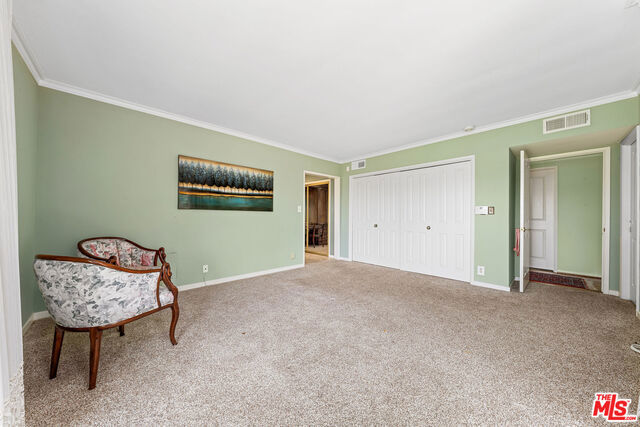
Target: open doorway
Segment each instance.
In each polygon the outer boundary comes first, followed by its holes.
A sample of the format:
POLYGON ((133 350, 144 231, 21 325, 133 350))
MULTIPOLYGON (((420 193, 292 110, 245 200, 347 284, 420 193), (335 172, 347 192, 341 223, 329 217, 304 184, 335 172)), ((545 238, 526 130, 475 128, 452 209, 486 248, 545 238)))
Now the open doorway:
POLYGON ((598 292, 609 293, 610 207, 610 147, 538 156, 529 158, 525 149, 520 152, 519 213, 519 291, 524 292, 529 282, 535 282, 579 288, 598 292))
POLYGON ((305 252, 325 257, 329 257, 329 180, 323 180, 305 184, 306 191, 305 196, 306 215, 305 222, 306 226, 305 241, 305 252))
POLYGON ((304 176, 303 243, 305 264, 325 261, 339 253, 339 238, 340 232, 339 209, 339 194, 340 177, 305 171, 304 176))

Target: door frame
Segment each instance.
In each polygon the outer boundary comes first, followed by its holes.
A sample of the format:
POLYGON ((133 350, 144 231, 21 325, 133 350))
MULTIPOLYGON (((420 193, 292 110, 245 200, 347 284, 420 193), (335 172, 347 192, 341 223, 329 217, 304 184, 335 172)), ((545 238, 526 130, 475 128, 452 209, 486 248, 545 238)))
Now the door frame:
POLYGON ((602 274, 602 293, 618 296, 620 291, 613 291, 609 289, 610 270, 609 266, 610 254, 610 228, 611 184, 610 147, 598 148, 533 157, 528 160, 531 162, 535 162, 585 156, 593 154, 602 154, 602 178, 603 182, 602 189, 602 255, 601 259, 602 264, 601 268, 602 274))
POLYGON ((553 265, 552 269, 556 274, 558 271, 558 166, 546 166, 539 168, 530 168, 530 174, 534 171, 540 171, 553 170, 554 174, 554 186, 553 190, 554 206, 554 233, 553 238, 554 250, 554 254, 553 265))
POLYGON ((329 220, 328 258, 340 258, 340 238, 341 234, 340 229, 340 177, 324 173, 307 170, 303 170, 302 175, 302 204, 301 215, 302 243, 302 265, 306 265, 305 254, 306 239, 305 232, 306 204, 305 200, 306 194, 306 175, 309 174, 325 177, 329 182, 329 194, 333 193, 333 204, 331 196, 329 199, 329 220), (331 210, 333 206, 333 234, 331 231, 331 210), (331 244, 333 241, 333 255, 331 249, 331 244))
POLYGON ((640 213, 640 187, 640 154, 637 149, 640 139, 640 126, 636 126, 620 143, 620 200, 621 204, 620 211, 620 298, 633 297, 636 303, 636 311, 640 318, 640 286, 637 275, 639 274, 640 256, 638 252, 640 248, 638 224, 638 213, 640 213), (630 220, 634 209, 636 214, 636 248, 635 246, 636 259, 632 259, 630 251, 631 241, 630 235, 626 231, 626 225, 630 220), (630 175, 632 165, 630 156, 631 146, 636 143, 635 173, 635 188, 632 188, 632 179, 630 175), (636 282, 636 295, 630 295, 630 291, 631 281, 636 282), (636 203, 633 207, 631 204, 631 192, 634 191, 636 203), (636 277, 631 277, 632 267, 633 262, 636 266, 636 277), (626 295, 628 289, 629 295, 626 295))
MULTIPOLYGON (((327 253, 327 257, 331 256, 330 250, 332 241, 331 231, 331 227, 333 223, 331 220, 331 210, 332 206, 331 199, 332 190, 331 179, 328 178, 326 179, 308 182, 305 182, 305 194, 304 213, 303 218, 308 225, 308 210, 309 202, 308 193, 309 187, 327 185, 327 220, 328 232, 327 253)), ((308 234, 305 228, 305 254, 308 247, 308 234)))
POLYGON ((353 261, 353 217, 352 213, 353 201, 353 180, 370 176, 387 174, 392 173, 441 166, 458 163, 470 162, 471 209, 470 234, 470 252, 468 255, 470 258, 470 284, 477 283, 475 279, 475 188, 475 155, 465 156, 406 166, 370 172, 365 172, 349 176, 349 199, 348 204, 349 210, 348 257, 348 261, 353 261))

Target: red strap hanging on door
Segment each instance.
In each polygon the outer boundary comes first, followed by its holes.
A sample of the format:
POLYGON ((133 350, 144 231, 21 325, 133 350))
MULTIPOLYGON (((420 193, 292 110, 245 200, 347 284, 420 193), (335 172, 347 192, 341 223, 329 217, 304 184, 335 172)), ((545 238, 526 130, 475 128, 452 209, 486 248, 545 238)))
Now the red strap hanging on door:
POLYGON ((517 228, 515 230, 515 246, 513 249, 513 251, 515 251, 517 256, 520 256, 520 230, 521 229, 517 228))

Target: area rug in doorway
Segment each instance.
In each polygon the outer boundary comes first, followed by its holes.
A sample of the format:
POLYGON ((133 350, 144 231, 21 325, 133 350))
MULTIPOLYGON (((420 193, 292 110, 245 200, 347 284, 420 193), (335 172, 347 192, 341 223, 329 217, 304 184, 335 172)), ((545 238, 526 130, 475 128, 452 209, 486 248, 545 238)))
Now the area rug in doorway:
POLYGON ((572 287, 586 289, 586 284, 585 280, 579 277, 559 275, 560 274, 546 273, 534 271, 531 271, 529 280, 531 281, 551 284, 572 287))

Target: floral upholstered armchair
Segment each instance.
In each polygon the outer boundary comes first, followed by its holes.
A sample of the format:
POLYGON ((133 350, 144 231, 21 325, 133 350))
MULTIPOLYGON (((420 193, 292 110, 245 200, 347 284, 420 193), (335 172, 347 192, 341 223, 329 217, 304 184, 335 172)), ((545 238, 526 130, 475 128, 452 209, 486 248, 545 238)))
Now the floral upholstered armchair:
POLYGON ((146 248, 134 242, 124 238, 118 237, 97 237, 80 241, 77 245, 80 256, 94 259, 129 268, 142 268, 166 264, 166 256, 164 248, 154 249, 146 248))
POLYGON ((38 284, 48 310, 55 323, 54 339, 50 370, 50 378, 56 378, 60 352, 65 331, 78 332, 90 332, 90 364, 89 389, 95 388, 98 368, 101 339, 103 330, 118 327, 121 335, 124 335, 124 324, 167 308, 172 309, 172 318, 169 331, 171 343, 176 346, 175 329, 179 316, 178 291, 171 281, 168 263, 157 267, 141 269, 131 269, 92 259, 45 255, 37 255, 34 264, 34 270, 38 280, 38 284))

